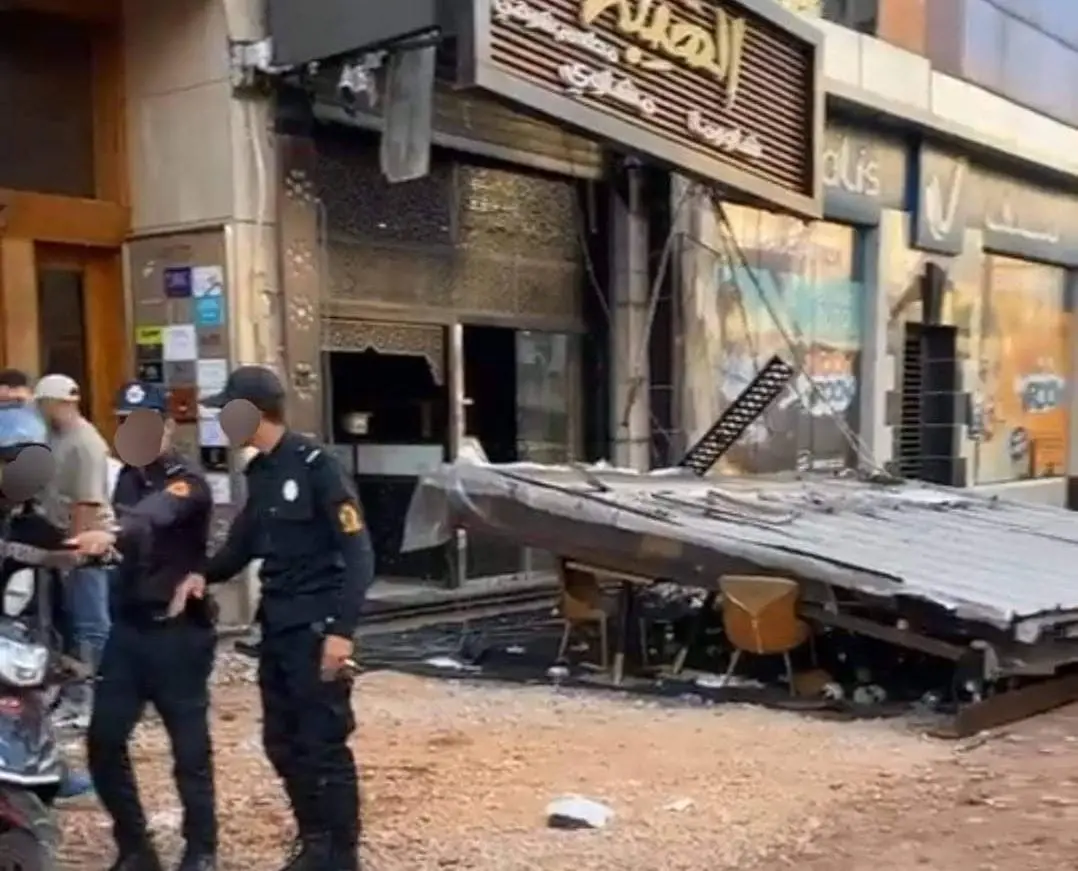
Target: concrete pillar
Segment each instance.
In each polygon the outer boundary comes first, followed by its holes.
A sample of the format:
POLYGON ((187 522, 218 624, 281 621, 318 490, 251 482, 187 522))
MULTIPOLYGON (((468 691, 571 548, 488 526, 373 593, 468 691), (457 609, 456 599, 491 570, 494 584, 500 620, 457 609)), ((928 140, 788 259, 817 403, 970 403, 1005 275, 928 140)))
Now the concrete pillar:
POLYGON ((612 352, 611 357, 612 436, 611 461, 621 467, 647 470, 650 466, 650 438, 651 434, 648 360, 650 280, 648 258, 649 247, 647 211, 642 199, 642 168, 629 165, 624 171, 623 184, 615 186, 611 196, 611 286, 610 299, 612 352))
POLYGON ((275 324, 276 267, 275 216, 276 159, 271 131, 272 103, 269 98, 234 95, 231 83, 228 40, 262 37, 262 0, 175 0, 158 4, 124 0, 124 25, 133 235, 137 237, 221 227, 227 234, 230 309, 234 314, 233 363, 278 364, 280 339, 275 324))
POLYGON ((713 241, 719 238, 718 218, 709 197, 691 192, 692 181, 675 176, 671 186, 672 207, 678 213, 677 226, 682 240, 677 249, 676 292, 678 296, 679 332, 677 347, 678 416, 675 423, 684 435, 686 450, 706 432, 717 418, 722 407, 719 379, 722 371, 723 333, 717 300, 717 281, 721 260, 713 241))
POLYGON ((1070 350, 1069 367, 1065 392, 1065 400, 1068 411, 1067 438, 1067 468, 1066 507, 1078 511, 1078 388, 1078 350, 1076 326, 1076 312, 1078 312, 1078 271, 1069 271, 1066 276, 1065 297, 1070 350))
MULTIPOLYGON (((124 0, 125 74, 133 239, 156 237, 181 247, 195 234, 220 233, 226 274, 228 352, 231 364, 256 363, 281 369, 275 219, 277 174, 271 97, 234 94, 231 78, 229 40, 256 40, 264 36, 262 0, 170 0, 163 2, 124 0)), ((223 624, 242 624, 252 618, 256 584, 228 586, 219 597, 223 624)))
POLYGON ((881 275, 881 234, 877 228, 862 230, 862 280, 863 290, 861 334, 862 338, 859 378, 858 433, 865 457, 859 458, 859 466, 864 469, 870 465, 882 467, 893 458, 893 438, 886 422, 886 395, 894 386, 894 364, 887 352, 888 312, 886 284, 881 275))

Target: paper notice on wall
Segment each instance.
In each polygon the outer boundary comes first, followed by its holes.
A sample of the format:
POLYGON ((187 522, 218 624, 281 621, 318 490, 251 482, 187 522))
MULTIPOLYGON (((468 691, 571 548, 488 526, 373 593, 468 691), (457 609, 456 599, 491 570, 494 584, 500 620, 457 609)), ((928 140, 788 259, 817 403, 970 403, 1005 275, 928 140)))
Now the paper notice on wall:
POLYGON ((197 361, 197 373, 196 380, 199 398, 210 396, 218 394, 224 389, 228 375, 228 361, 224 359, 213 358, 209 359, 201 359, 197 361))
POLYGON ((197 360, 198 353, 196 328, 193 324, 167 326, 163 328, 163 360, 173 362, 197 360))
POLYGON ((231 504, 232 500, 232 493, 231 478, 229 474, 225 473, 210 473, 206 475, 206 480, 211 492, 214 505, 224 505, 231 504))
POLYGON ((206 414, 205 410, 201 410, 198 426, 199 432, 199 444, 203 447, 227 447, 230 443, 220 424, 219 414, 215 413, 206 414))
POLYGON ((206 266, 194 267, 191 272, 192 297, 197 298, 223 296, 224 269, 219 265, 206 266))

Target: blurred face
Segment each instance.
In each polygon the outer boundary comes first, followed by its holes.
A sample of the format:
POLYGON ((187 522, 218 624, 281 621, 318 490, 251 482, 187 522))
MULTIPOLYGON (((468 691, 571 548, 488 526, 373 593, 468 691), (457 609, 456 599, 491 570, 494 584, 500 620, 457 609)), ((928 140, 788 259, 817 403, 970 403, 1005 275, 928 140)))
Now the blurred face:
POLYGON ((233 448, 258 447, 264 440, 266 428, 272 426, 266 422, 257 407, 249 401, 238 399, 227 403, 220 413, 219 423, 233 448))
POLYGON ((0 402, 9 402, 16 401, 25 403, 29 403, 32 399, 32 392, 29 387, 24 386, 18 387, 12 387, 4 385, 0 385, 0 402))
POLYGON ((124 462, 135 467, 146 467, 155 461, 171 447, 174 428, 174 422, 155 411, 146 409, 140 409, 120 417, 120 424, 115 435, 114 444, 117 456, 124 462))

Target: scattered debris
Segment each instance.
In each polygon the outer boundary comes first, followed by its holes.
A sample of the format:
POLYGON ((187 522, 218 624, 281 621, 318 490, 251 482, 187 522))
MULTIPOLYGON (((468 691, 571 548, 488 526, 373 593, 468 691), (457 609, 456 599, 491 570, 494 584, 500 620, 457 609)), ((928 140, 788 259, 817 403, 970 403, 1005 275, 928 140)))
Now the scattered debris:
POLYGON ((605 805, 593 800, 576 796, 567 796, 550 802, 546 810, 548 827, 563 829, 603 829, 614 816, 614 811, 605 805))
POLYGON ((424 664, 433 668, 456 671, 463 671, 476 672, 481 670, 479 666, 471 665, 449 656, 434 656, 425 660, 424 664))
POLYGON ((663 806, 663 810, 673 812, 682 812, 691 808, 696 803, 690 798, 682 798, 671 802, 663 806))

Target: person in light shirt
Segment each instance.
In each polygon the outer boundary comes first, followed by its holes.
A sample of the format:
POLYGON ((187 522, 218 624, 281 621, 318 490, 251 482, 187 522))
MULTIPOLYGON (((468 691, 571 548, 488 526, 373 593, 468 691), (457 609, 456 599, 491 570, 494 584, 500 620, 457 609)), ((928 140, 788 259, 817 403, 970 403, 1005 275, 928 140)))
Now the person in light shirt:
MULTIPOLYGON (((90 529, 110 528, 114 521, 108 484, 108 443, 80 410, 82 396, 78 383, 64 374, 49 374, 40 379, 34 389, 34 400, 49 430, 49 444, 57 470, 43 493, 42 505, 49 521, 71 536, 90 529)), ((109 600, 110 573, 102 566, 81 566, 69 573, 64 582, 65 609, 70 617, 71 646, 75 655, 94 670, 97 666, 111 627, 109 600)), ((68 686, 57 721, 78 728, 88 726, 92 695, 92 683, 68 686)))

